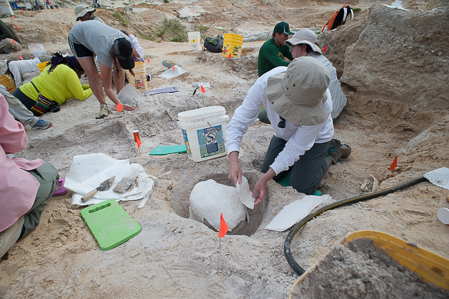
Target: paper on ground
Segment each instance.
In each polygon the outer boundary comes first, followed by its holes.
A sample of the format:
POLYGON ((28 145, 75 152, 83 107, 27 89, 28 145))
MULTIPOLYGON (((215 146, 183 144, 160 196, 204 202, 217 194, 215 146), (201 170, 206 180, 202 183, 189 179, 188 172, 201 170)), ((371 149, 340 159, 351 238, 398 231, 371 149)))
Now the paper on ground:
POLYGON ((431 171, 423 175, 423 176, 433 184, 435 185, 446 189, 449 190, 449 168, 443 167, 440 168, 432 171, 431 171))
POLYGON ((286 230, 308 215, 311 211, 326 200, 330 199, 330 195, 315 196, 309 195, 297 200, 283 207, 279 214, 275 216, 271 222, 264 228, 268 230, 281 231, 286 230))
POLYGON ((398 0, 396 0, 396 1, 391 4, 393 5, 389 5, 383 4, 385 6, 391 8, 401 9, 402 10, 409 11, 409 10, 404 8, 402 5, 402 1, 398 0))
POLYGON ((176 65, 174 65, 174 70, 171 68, 167 70, 158 76, 158 77, 163 78, 172 78, 177 77, 187 72, 188 71, 186 71, 180 67, 176 65))
POLYGON ((144 168, 138 163, 129 164, 129 160, 117 160, 105 154, 99 153, 85 155, 75 156, 70 169, 66 177, 64 187, 74 192, 71 202, 71 206, 75 205, 80 206, 95 204, 112 198, 118 201, 125 200, 135 200, 143 198, 150 193, 153 187, 154 181, 151 176, 146 174, 144 168), (81 197, 99 186, 103 181, 115 175, 115 179, 110 189, 106 191, 98 192, 90 199, 85 203, 81 202, 81 197), (134 177, 137 176, 137 185, 123 194, 117 193, 113 191, 118 182, 125 177, 134 177))
POLYGON ((249 189, 249 184, 247 179, 243 176, 242 177, 242 184, 237 183, 236 186, 237 191, 239 195, 240 200, 244 205, 250 209, 254 209, 254 200, 256 200, 252 197, 252 193, 249 189))

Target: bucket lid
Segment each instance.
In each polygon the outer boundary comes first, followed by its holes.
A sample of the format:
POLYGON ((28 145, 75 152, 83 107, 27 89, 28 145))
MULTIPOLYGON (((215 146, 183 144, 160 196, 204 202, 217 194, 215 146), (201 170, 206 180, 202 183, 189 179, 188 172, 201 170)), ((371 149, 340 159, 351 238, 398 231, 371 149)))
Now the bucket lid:
POLYGON ((224 107, 220 106, 209 106, 211 107, 206 107, 187 111, 178 113, 178 120, 184 122, 192 122, 199 119, 206 117, 214 117, 222 115, 225 115, 226 112, 224 107))
POLYGON ((438 219, 444 224, 449 225, 449 209, 447 208, 440 208, 437 213, 438 219))

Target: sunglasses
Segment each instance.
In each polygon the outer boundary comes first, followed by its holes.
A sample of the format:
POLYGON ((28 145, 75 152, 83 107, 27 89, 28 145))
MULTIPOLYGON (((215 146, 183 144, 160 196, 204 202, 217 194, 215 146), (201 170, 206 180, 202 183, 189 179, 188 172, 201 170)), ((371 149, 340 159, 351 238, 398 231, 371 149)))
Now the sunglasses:
POLYGON ((278 127, 284 129, 286 126, 285 119, 280 116, 280 120, 281 119, 278 124, 278 127))

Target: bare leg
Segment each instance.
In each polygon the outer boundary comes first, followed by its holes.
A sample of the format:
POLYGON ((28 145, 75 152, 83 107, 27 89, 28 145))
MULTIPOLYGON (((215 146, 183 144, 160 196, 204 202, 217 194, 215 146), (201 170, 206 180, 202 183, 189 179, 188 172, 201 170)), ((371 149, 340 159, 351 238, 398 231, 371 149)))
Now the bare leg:
POLYGON ((96 97, 100 104, 106 104, 105 96, 103 90, 101 82, 94 59, 93 57, 86 57, 82 58, 77 58, 80 64, 86 73, 88 77, 90 88, 91 88, 93 93, 96 97))
MULTIPOLYGON (((103 87, 106 94, 116 105, 119 101, 116 94, 112 89, 112 82, 111 78, 112 74, 112 69, 99 62, 100 68, 100 72, 103 80, 103 87)), ((114 76, 115 78, 115 73, 114 76)))
POLYGON ((120 92, 123 88, 125 84, 125 72, 120 66, 118 72, 114 72, 113 78, 116 89, 117 94, 121 93, 120 92), (119 77, 118 79, 118 75, 120 75, 119 77))

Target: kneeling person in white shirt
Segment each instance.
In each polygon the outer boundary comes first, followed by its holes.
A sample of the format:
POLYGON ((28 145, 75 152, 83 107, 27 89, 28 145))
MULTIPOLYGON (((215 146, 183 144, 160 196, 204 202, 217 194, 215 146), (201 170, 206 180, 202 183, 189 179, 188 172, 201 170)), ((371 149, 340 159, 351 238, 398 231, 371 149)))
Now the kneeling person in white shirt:
POLYGON ((291 170, 290 185, 298 191, 309 195, 315 192, 329 165, 336 162, 338 158, 343 157, 338 145, 335 154, 327 156, 334 133, 333 121, 331 117, 332 101, 328 87, 330 80, 329 71, 316 59, 309 57, 301 57, 292 61, 288 67, 278 67, 268 72, 259 78, 249 91, 241 106, 237 108, 227 128, 226 140, 229 162, 229 178, 235 183, 241 183, 242 175, 242 170, 238 160, 238 156, 243 135, 257 117, 262 105, 266 107, 268 117, 274 130, 274 134, 268 148, 262 168, 263 175, 256 184, 252 195, 255 199, 255 204, 260 203, 265 195, 266 183, 272 178, 278 181, 291 170))

